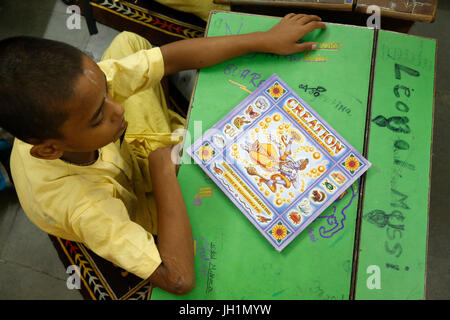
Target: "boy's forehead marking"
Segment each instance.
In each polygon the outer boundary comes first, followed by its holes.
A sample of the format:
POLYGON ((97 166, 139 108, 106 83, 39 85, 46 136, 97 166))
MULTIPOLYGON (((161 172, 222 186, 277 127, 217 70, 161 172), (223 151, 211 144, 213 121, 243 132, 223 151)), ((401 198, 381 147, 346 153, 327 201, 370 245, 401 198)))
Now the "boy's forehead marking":
POLYGON ((95 78, 95 74, 92 70, 88 69, 83 69, 83 73, 86 78, 93 84, 98 88, 100 89, 100 87, 96 79, 95 78))
POLYGON ((88 67, 84 67, 82 72, 83 76, 93 85, 100 91, 103 91, 103 98, 100 104, 96 106, 94 115, 89 115, 88 120, 89 118, 89 123, 93 121, 97 118, 101 111, 107 95, 107 82, 106 75, 99 69, 100 70, 100 74, 104 76, 105 81, 105 85, 102 84, 100 79, 101 77, 93 70, 88 67))

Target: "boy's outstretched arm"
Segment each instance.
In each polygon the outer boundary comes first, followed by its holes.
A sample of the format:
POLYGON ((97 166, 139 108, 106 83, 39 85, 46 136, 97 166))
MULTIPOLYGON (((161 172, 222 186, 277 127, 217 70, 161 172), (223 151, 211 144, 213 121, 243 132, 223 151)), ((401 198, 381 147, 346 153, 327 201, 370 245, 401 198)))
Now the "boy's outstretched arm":
POLYGON ((191 227, 184 201, 175 172, 175 165, 171 159, 171 151, 173 146, 169 146, 152 151, 148 158, 154 196, 156 200, 158 223, 157 246, 162 262, 150 277, 150 281, 156 286, 162 289, 175 294, 185 294, 191 291, 195 284, 194 255, 194 247, 191 227))
POLYGON ((326 25, 322 22, 320 17, 314 15, 294 14, 291 13, 285 16, 282 20, 269 30, 267 31, 238 35, 191 39, 178 41, 167 44, 161 47, 161 51, 164 59, 165 75, 171 74, 184 70, 205 68, 242 55, 253 52, 264 52, 285 55, 314 49, 314 42, 296 43, 308 33, 316 29, 325 29, 326 25))

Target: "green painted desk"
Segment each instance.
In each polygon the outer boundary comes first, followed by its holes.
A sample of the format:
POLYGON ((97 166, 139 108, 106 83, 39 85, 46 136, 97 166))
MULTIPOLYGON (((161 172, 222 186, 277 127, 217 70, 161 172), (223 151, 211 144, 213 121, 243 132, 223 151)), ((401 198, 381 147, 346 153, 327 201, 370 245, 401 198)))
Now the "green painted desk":
MULTIPOLYGON (((281 252, 277 252, 191 159, 184 152, 178 176, 190 217, 196 248, 196 287, 189 295, 177 297, 155 288, 151 299, 420 299, 424 298, 433 113, 436 40, 345 25, 329 24, 326 31, 314 31, 304 39, 319 42, 319 51, 283 56, 259 53, 246 55, 200 71, 191 102, 184 148, 189 146, 259 85, 261 81, 276 73, 283 79, 350 143, 368 158, 372 165, 368 172, 281 252), (326 90, 317 92, 319 86, 326 90)), ((223 12, 216 12, 211 15, 206 36, 238 34, 270 29, 280 18, 223 12)))

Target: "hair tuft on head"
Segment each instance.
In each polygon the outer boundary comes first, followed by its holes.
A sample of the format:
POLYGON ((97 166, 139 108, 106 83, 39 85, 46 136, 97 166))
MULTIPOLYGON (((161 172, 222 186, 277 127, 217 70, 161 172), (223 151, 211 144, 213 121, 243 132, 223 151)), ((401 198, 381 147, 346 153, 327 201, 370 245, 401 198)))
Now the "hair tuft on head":
POLYGON ((68 119, 68 111, 62 106, 73 96, 75 83, 82 70, 82 61, 83 53, 78 49, 62 42, 46 39, 24 36, 18 36, 5 39, 0 41, 0 126, 19 139, 27 142, 31 139, 41 140, 62 138, 59 128, 68 119))

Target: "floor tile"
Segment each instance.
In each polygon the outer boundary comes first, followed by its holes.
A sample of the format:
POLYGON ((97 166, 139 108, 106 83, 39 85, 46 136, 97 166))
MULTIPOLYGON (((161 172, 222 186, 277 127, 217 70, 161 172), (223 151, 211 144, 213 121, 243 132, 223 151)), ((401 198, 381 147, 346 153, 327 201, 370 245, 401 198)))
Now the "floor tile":
POLYGON ((40 271, 60 279, 64 279, 67 277, 64 266, 59 258, 55 249, 47 234, 43 231, 39 229, 29 221, 21 207, 17 214, 11 229, 1 252, 0 259, 25 266, 27 266, 35 270, 40 271))
POLYGON ((54 2, 54 7, 53 5, 52 11, 62 13, 67 13, 67 8, 70 7, 63 2, 64 1, 58 0, 54 2))
POLYGON ((87 43, 89 39, 89 33, 83 17, 80 17, 81 21, 80 25, 80 29, 69 29, 66 24, 69 17, 67 14, 58 12, 52 12, 45 31, 43 35, 44 38, 64 42, 76 47, 81 50, 85 48, 87 43))
POLYGON ((86 53, 90 53, 91 58, 96 62, 100 61, 101 58, 104 52, 109 46, 113 40, 120 32, 117 30, 99 23, 96 23, 98 31, 98 33, 90 36, 88 41, 84 49, 83 49, 86 53))
POLYGON ((47 1, 9 0, 2 0, 0 3, 0 39, 13 36, 24 35, 42 37, 45 32, 48 23, 52 15, 54 4, 57 0, 47 1))
POLYGON ((4 190, 0 192, 0 257, 5 246, 9 235, 13 226, 17 213, 20 208, 20 203, 19 203, 15 192, 12 188, 8 190, 4 190))
POLYGON ((67 289, 67 279, 59 279, 44 273, 13 263, 0 260, 0 274, 4 276, 0 276, 0 299, 3 300, 56 300, 83 300, 79 291, 75 289, 71 290, 67 289))
POLYGON ((426 294, 426 299, 431 300, 450 300, 450 283, 449 262, 448 256, 444 256, 439 253, 436 255, 428 253, 427 261, 426 294))
POLYGON ((186 100, 190 101, 191 97, 194 87, 196 76, 197 70, 186 70, 174 74, 170 76, 169 75, 169 79, 178 89, 183 95, 186 100))

